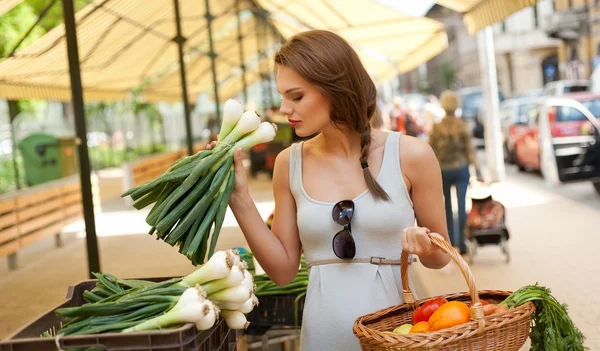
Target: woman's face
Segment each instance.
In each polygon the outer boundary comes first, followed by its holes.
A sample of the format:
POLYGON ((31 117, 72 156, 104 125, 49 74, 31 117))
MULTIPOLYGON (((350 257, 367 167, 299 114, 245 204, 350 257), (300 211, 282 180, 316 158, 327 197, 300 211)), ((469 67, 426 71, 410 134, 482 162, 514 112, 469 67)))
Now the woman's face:
POLYGON ((279 92, 282 96, 280 111, 288 120, 293 128, 294 127, 298 136, 303 137, 312 135, 331 125, 330 115, 331 105, 330 101, 313 85, 304 79, 296 72, 288 66, 280 65, 277 70, 277 87, 279 92))

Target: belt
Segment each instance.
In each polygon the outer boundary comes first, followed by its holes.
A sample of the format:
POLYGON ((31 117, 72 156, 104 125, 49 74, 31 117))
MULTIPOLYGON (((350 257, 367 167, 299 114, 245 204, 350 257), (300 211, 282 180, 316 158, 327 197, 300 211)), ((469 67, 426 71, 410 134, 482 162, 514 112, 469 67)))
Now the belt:
MULTIPOLYGON (((377 265, 401 265, 401 260, 387 259, 380 257, 371 257, 369 258, 365 258, 343 259, 332 259, 320 260, 306 263, 307 269, 309 269, 313 266, 332 264, 347 263, 367 263, 377 265)), ((416 258, 409 254, 409 264, 416 262, 416 258)))

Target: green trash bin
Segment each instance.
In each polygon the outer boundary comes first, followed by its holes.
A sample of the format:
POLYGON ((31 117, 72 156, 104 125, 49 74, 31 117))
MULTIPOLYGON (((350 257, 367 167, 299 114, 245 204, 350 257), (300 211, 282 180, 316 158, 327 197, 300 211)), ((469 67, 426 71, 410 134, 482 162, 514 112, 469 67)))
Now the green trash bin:
POLYGON ((60 138, 49 134, 41 133, 34 133, 25 138, 18 144, 22 154, 26 182, 29 186, 33 186, 57 179, 76 173, 74 138, 60 138))

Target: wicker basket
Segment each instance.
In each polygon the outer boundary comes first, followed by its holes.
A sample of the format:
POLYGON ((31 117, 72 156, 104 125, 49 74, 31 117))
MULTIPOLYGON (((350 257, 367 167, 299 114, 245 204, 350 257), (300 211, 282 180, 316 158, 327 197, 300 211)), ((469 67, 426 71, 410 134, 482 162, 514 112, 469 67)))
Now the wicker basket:
POLYGON ((432 242, 450 254, 453 260, 459 267, 468 284, 469 292, 445 295, 446 299, 471 303, 471 321, 467 323, 450 328, 428 333, 400 335, 391 333, 394 328, 405 323, 411 323, 412 311, 429 299, 424 299, 416 301, 409 287, 407 274, 408 264, 408 254, 403 252, 401 258, 401 273, 402 283, 407 289, 402 292, 405 303, 387 308, 358 318, 354 323, 353 330, 360 342, 362 349, 368 351, 415 350, 444 351, 481 351, 485 350, 506 351, 518 351, 529 336, 531 320, 531 316, 535 308, 530 302, 502 313, 484 316, 480 298, 496 303, 503 301, 512 292, 495 290, 481 291, 477 290, 471 271, 460 255, 444 240, 430 235, 432 242))

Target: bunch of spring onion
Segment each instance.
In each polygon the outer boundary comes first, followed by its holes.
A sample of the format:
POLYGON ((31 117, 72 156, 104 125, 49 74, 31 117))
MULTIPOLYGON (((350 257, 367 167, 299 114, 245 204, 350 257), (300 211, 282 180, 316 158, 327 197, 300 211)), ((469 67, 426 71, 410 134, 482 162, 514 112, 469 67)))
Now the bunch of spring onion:
POLYGON ((305 297, 307 291, 308 281, 308 273, 305 259, 303 254, 301 257, 301 264, 297 275, 292 282, 284 286, 279 286, 272 281, 266 274, 256 274, 253 262, 253 253, 242 248, 236 248, 240 253, 240 257, 247 265, 250 272, 253 277, 256 286, 256 290, 254 293, 257 297, 279 295, 296 295, 294 302, 294 308, 295 324, 298 325, 299 317, 299 303, 301 299, 305 297))
POLYGON ((166 171, 156 179, 152 180, 128 190, 121 196, 130 196, 135 201, 133 205, 137 210, 154 204, 145 221, 152 227, 149 233, 173 246, 179 246, 179 252, 186 256, 195 264, 202 264, 208 252, 208 259, 213 255, 224 218, 228 202, 234 186, 234 177, 233 154, 236 149, 241 148, 246 150, 258 144, 269 142, 273 140, 277 131, 276 125, 266 122, 262 123, 255 112, 248 111, 244 112, 242 104, 230 99, 225 103, 222 124, 217 145, 213 149, 200 151, 196 154, 179 159, 166 171))
POLYGON ((95 274, 99 281, 94 289, 84 292, 84 297, 89 303, 77 307, 61 308, 56 311, 57 315, 63 317, 63 327, 58 333, 64 335, 77 335, 113 332, 132 332, 177 327, 187 323, 193 323, 199 331, 210 329, 221 315, 231 329, 245 329, 248 325, 245 314, 250 313, 258 301, 254 293, 255 287, 252 276, 248 271, 246 263, 241 260, 236 250, 217 251, 208 262, 189 275, 181 278, 175 278, 162 282, 153 282, 141 280, 123 280, 109 274, 95 274))
POLYGON ((580 330, 576 327, 567 312, 567 306, 558 302, 549 289, 536 284, 525 286, 514 292, 503 301, 500 305, 504 305, 510 308, 516 307, 528 302, 532 302, 535 306, 532 327, 530 334, 531 344, 530 350, 535 351, 544 351, 548 350, 559 351, 584 351, 584 337, 580 330))

